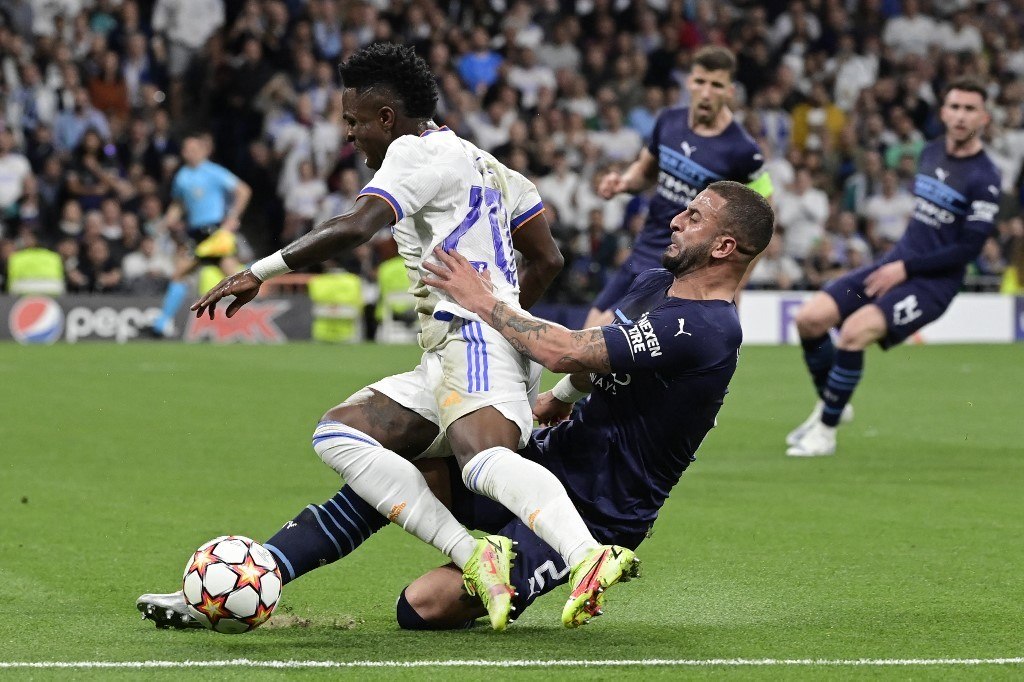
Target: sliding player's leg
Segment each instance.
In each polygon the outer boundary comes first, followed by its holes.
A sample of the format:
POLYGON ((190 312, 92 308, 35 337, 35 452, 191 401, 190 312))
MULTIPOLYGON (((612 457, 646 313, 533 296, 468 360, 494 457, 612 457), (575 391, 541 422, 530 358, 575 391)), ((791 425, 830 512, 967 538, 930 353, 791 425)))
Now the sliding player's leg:
MULTIPOLYGON (((604 547, 593 536, 574 505, 561 481, 545 467, 520 455, 517 450, 530 444, 533 417, 529 397, 533 388, 495 392, 465 392, 459 380, 468 374, 459 362, 473 354, 448 354, 444 358, 447 370, 440 384, 443 392, 450 390, 461 398, 446 407, 441 399, 441 422, 463 474, 463 481, 468 489, 498 502, 514 514, 575 570, 580 567, 581 584, 590 567, 612 565, 613 560, 596 558, 606 550, 624 557, 618 548, 604 547)), ((530 376, 529 385, 539 379, 539 372, 531 372, 528 361, 498 337, 496 332, 477 323, 471 336, 482 341, 486 362, 475 364, 489 376, 492 387, 514 386, 516 377, 530 376)), ((593 601, 600 585, 595 582, 584 585, 582 593, 574 595, 567 607, 573 614, 565 623, 570 627, 590 617, 579 615, 585 601, 593 601)), ((475 377, 471 366, 468 376, 475 377)), ((470 383, 480 388, 480 381, 470 383)))
MULTIPOLYGON (((452 564, 431 570, 416 580, 402 591, 396 605, 397 622, 401 628, 415 630, 434 630, 465 629, 487 613, 482 606, 463 591, 461 574, 452 564)), ((513 519, 498 533, 515 541, 517 554, 510 578, 516 593, 512 603, 514 618, 518 618, 539 597, 570 581, 573 576, 563 557, 535 534, 519 519, 513 519)), ((581 624, 600 614, 604 603, 604 590, 616 582, 628 580, 638 575, 638 565, 631 562, 622 567, 612 566, 616 561, 609 561, 596 571, 594 580, 602 584, 601 591, 593 595, 591 603, 584 611, 585 616, 569 627, 581 624)), ((595 528, 595 533, 608 543, 616 543, 624 553, 622 557, 632 559, 634 549, 645 536, 627 536, 601 532, 595 528)), ((573 587, 584 581, 577 579, 573 587)))

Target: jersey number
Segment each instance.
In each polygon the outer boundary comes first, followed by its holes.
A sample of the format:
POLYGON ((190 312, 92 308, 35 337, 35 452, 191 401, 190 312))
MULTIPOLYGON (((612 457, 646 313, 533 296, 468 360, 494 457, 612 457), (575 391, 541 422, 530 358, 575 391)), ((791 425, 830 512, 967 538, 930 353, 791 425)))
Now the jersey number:
POLYGON ((923 313, 918 306, 919 304, 916 295, 910 295, 898 302, 893 307, 893 321, 894 325, 899 326, 906 325, 920 317, 923 313))
POLYGON ((461 224, 446 237, 442 243, 442 247, 446 252, 456 248, 460 239, 475 225, 480 222, 482 213, 486 215, 487 223, 490 229, 495 256, 494 264, 510 285, 517 286, 517 275, 510 227, 506 212, 503 206, 501 193, 498 189, 472 186, 470 190, 469 211, 461 224))

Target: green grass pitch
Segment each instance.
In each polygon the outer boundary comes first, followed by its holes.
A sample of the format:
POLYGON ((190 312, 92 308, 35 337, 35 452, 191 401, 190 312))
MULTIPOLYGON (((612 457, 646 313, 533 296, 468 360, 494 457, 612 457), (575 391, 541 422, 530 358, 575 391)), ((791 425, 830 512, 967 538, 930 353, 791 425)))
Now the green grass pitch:
MULTIPOLYGON (((312 430, 322 412, 379 376, 412 368, 419 353, 410 347, 288 345, 279 347, 225 347, 148 344, 23 347, 5 344, 0 353, 0 663, 38 661, 322 660, 326 661, 740 659, 986 659, 1024 657, 1024 413, 1024 346, 907 347, 867 354, 866 377, 855 397, 856 421, 841 430, 838 456, 802 461, 784 456, 783 436, 808 413, 813 399, 797 348, 746 348, 719 420, 641 550, 645 579, 612 590, 604 618, 576 632, 560 628, 561 591, 542 599, 507 632, 409 633, 394 626, 393 605, 402 586, 442 560, 438 553, 392 527, 380 532, 354 555, 284 588, 285 625, 240 636, 158 630, 140 621, 133 602, 140 592, 176 590, 186 558, 195 547, 217 534, 238 533, 264 540, 305 505, 331 496, 340 483, 308 446, 312 430)), ((1021 678, 1024 665, 918 667, 788 666, 533 668, 486 672, 465 668, 321 670, 162 669, 149 674, 171 678, 187 675, 446 678, 485 674, 606 679, 613 677, 847 678, 1021 678)), ((0 669, 2 676, 101 678, 132 674, 122 670, 0 669)))

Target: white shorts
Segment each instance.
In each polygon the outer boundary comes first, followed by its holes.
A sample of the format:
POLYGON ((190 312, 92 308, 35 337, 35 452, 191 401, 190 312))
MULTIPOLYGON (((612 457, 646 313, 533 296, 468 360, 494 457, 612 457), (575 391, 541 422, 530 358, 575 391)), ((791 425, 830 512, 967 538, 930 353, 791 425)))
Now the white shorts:
POLYGON ((460 326, 456 323, 442 344, 424 353, 418 366, 412 371, 387 377, 367 387, 382 394, 439 426, 441 434, 421 457, 449 456, 452 452, 443 433, 457 419, 485 407, 493 407, 520 428, 520 448, 526 446, 533 428, 532 406, 538 395, 542 367, 519 353, 495 330, 478 322, 466 322, 460 326))

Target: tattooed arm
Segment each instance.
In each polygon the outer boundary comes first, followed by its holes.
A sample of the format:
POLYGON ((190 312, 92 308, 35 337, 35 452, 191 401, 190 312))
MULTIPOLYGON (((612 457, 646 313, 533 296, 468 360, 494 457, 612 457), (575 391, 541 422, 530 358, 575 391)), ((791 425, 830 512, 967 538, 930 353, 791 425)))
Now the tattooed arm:
POLYGON ((432 273, 433 277, 423 277, 423 283, 444 291, 465 309, 477 314, 489 325, 501 333, 519 352, 556 373, 593 372, 605 373, 610 371, 610 360, 602 329, 597 327, 576 332, 557 324, 534 317, 517 308, 507 305, 496 298, 490 286, 490 282, 476 272, 466 259, 455 251, 447 253, 437 248, 434 255, 442 262, 440 266, 424 262, 423 267, 432 273))

